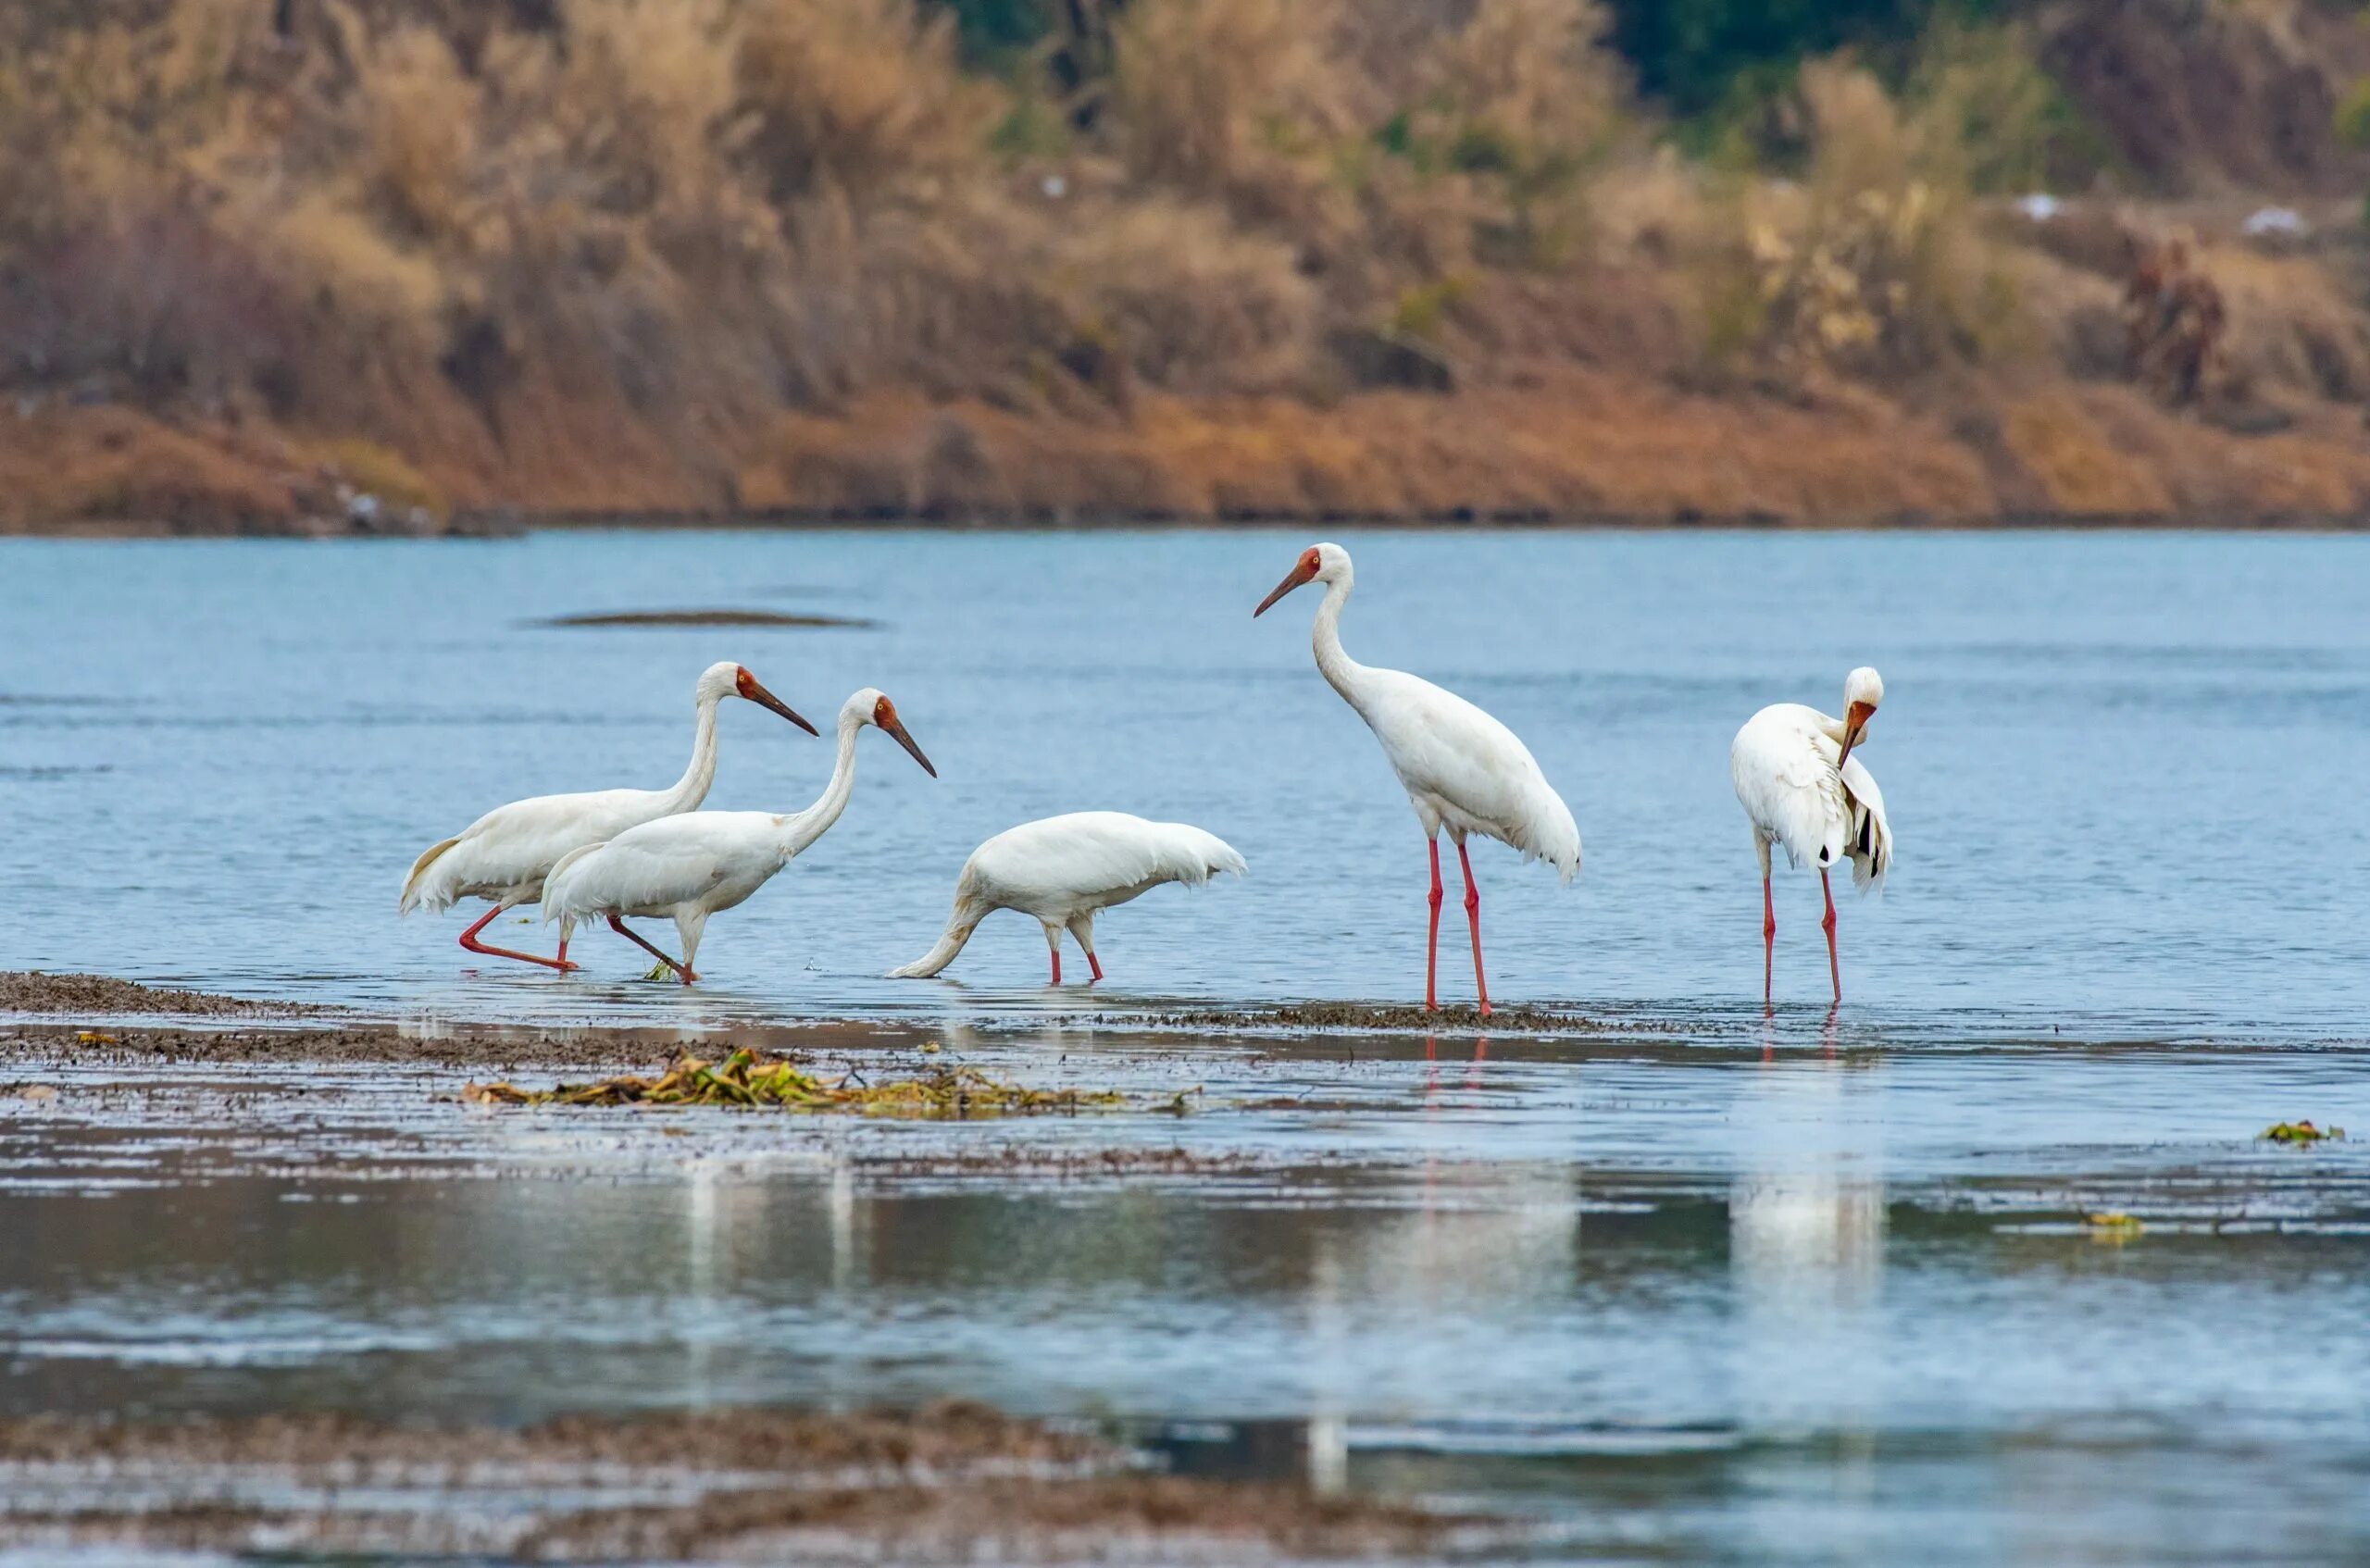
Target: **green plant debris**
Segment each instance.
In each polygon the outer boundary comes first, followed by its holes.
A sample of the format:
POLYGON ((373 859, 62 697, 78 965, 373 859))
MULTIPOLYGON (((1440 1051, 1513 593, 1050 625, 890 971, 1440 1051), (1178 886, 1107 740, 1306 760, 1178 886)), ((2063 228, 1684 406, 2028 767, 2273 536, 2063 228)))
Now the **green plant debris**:
POLYGON ((2273 1126, 2260 1135, 2261 1139, 2286 1145, 2306 1145, 2326 1141, 2342 1140, 2346 1136, 2343 1127, 2320 1128, 2311 1119, 2294 1123, 2283 1122, 2273 1126))
POLYGON ((467 1085, 461 1095, 465 1102, 498 1106, 741 1105, 793 1111, 929 1119, 959 1119, 1120 1109, 1129 1102, 1119 1091, 1034 1089, 997 1079, 973 1067, 949 1067, 922 1077, 869 1083, 854 1073, 830 1079, 816 1076, 786 1059, 762 1057, 742 1047, 715 1064, 685 1054, 660 1077, 623 1076, 537 1091, 503 1082, 467 1085))

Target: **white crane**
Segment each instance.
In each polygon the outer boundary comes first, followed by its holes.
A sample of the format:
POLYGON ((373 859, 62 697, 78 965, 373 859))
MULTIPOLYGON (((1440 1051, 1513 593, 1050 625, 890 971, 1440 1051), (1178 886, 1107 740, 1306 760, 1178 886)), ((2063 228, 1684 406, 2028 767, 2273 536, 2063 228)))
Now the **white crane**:
POLYGON ((457 836, 440 841, 418 857, 405 880, 399 900, 399 915, 421 906, 438 914, 468 897, 492 900, 494 907, 460 935, 459 944, 469 952, 569 970, 565 939, 555 959, 485 945, 477 939, 486 926, 509 908, 539 900, 552 867, 568 852, 609 839, 637 825, 697 808, 712 786, 717 764, 717 711, 724 698, 738 696, 769 709, 813 736, 816 728, 777 698, 739 664, 720 661, 705 671, 695 686, 696 728, 692 760, 681 778, 667 790, 617 790, 533 797, 503 805, 484 815, 457 836))
POLYGON ((1836 1003, 1841 1000, 1834 905, 1828 871, 1840 860, 1850 858, 1855 885, 1863 891, 1881 884, 1893 860, 1893 839, 1877 783, 1852 751, 1861 743, 1883 697, 1883 684, 1877 670, 1864 666, 1852 671, 1845 684, 1845 716, 1839 720, 1804 704, 1782 703, 1763 708, 1740 729, 1731 746, 1731 774, 1736 793, 1752 825, 1765 886, 1765 1007, 1771 1004, 1776 926, 1771 884, 1771 843, 1782 843, 1794 867, 1810 861, 1818 866, 1826 902, 1824 920, 1836 1003))
POLYGON ((1094 981, 1104 978, 1092 940, 1094 915, 1166 883, 1203 884, 1218 873, 1248 874, 1242 856, 1216 836, 1191 825, 1153 821, 1116 812, 1079 812, 1022 824, 994 836, 975 849, 960 873, 949 922, 937 944, 921 959, 891 972, 892 979, 936 977, 961 951, 980 921, 996 909, 1015 909, 1035 917, 1042 926, 1051 955, 1053 985, 1061 984, 1061 935, 1066 928, 1087 954, 1094 981))
POLYGON ((1572 815, 1523 743, 1498 720, 1466 700, 1407 673, 1359 666, 1342 650, 1338 622, 1354 584, 1352 558, 1339 544, 1321 542, 1305 550, 1285 579, 1254 611, 1254 618, 1297 587, 1316 580, 1328 589, 1316 615, 1312 641, 1319 672, 1368 725, 1405 789, 1429 843, 1430 876, 1426 1008, 1437 1011, 1435 982, 1438 925, 1443 895, 1436 838, 1444 826, 1456 847, 1464 874, 1481 1015, 1491 1014, 1480 944, 1479 897, 1465 846, 1467 834, 1478 834, 1553 865, 1567 886, 1581 866, 1581 840, 1572 815))
POLYGON ((598 915, 690 984, 698 977, 692 967, 705 925, 711 915, 741 904, 826 832, 842 814, 852 792, 856 736, 862 727, 876 726, 895 739, 934 778, 935 769, 904 728, 890 698, 869 687, 852 695, 839 711, 835 766, 823 794, 804 812, 785 815, 760 812, 693 812, 641 824, 603 843, 582 847, 563 857, 548 876, 543 902, 545 922, 560 921, 563 949, 577 922, 598 915), (683 957, 677 962, 622 923, 625 916, 672 916, 680 937, 683 957))

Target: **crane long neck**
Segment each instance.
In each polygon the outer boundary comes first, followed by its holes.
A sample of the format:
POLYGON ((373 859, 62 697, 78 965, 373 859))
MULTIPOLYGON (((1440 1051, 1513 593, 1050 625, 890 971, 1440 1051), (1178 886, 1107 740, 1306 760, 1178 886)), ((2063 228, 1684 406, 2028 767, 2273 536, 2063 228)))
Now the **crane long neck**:
POLYGON ((1348 655, 1340 638, 1340 619, 1353 585, 1347 573, 1330 583, 1315 617, 1312 639, 1316 666, 1326 679, 1344 699, 1356 705, 1366 669, 1348 655))
POLYGON ((832 826, 845 809, 852 793, 856 740, 862 720, 844 715, 838 725, 836 754, 832 773, 824 791, 810 807, 784 820, 782 839, 785 861, 802 852, 832 826))
POLYGON ((681 778, 666 794, 667 815, 697 809, 713 785, 717 765, 717 729, 718 699, 705 696, 698 703, 695 737, 692 757, 681 778))

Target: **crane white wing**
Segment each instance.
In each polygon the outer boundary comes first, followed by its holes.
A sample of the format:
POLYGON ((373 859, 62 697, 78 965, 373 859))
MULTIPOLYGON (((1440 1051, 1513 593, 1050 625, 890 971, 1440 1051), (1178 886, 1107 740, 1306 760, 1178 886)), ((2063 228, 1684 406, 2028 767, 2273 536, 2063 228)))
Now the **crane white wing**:
POLYGON ((1220 872, 1246 873, 1242 857, 1218 838, 1191 825, 1153 822, 1123 813, 1085 811, 1024 824, 991 838, 973 853, 966 874, 995 902, 1022 902, 1047 894, 1087 897, 1170 881, 1199 883, 1220 872))
POLYGON ((610 914, 664 913, 704 897, 735 877, 768 876, 783 863, 778 843, 781 819, 760 812, 696 812, 669 816, 634 828, 555 868, 546 884, 543 903, 546 921, 610 914))
POLYGON ((1731 749, 1732 781, 1740 802, 1758 833, 1784 847, 1792 865, 1835 865, 1843 858, 1850 829, 1843 788, 1835 766, 1840 748, 1820 730, 1815 712, 1796 704, 1778 704, 1757 713, 1738 733, 1731 749))
POLYGON ((958 879, 952 912, 942 936, 924 957, 891 972, 891 978, 928 977, 941 973, 962 950, 977 923, 996 908, 1013 908, 1058 924, 1119 903, 1164 882, 1200 884, 1221 873, 1247 875, 1246 863, 1233 848, 1206 831, 1186 824, 1154 822, 1122 813, 1085 811, 1023 824, 987 840, 967 859, 958 879))
POLYGON ((608 840, 663 813, 667 797, 655 790, 616 790, 536 797, 511 803, 485 814, 455 839, 422 857, 406 878, 399 906, 405 913, 417 906, 440 911, 463 898, 525 890, 529 897, 562 857, 576 849, 608 840))
POLYGON ((1575 820, 1524 743, 1500 720, 1460 696, 1403 671, 1364 670, 1355 703, 1413 799, 1431 803, 1451 826, 1493 838, 1530 858, 1549 860, 1567 883, 1579 869, 1582 847, 1575 820))

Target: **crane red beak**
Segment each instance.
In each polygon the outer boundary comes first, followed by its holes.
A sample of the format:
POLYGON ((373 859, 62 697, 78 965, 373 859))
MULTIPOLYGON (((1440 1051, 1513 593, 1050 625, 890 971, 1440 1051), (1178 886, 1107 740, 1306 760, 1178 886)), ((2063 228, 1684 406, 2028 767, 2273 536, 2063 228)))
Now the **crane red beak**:
POLYGON ((875 703, 874 723, 886 733, 892 736, 933 779, 937 775, 934 767, 904 727, 893 704, 885 695, 875 703))
POLYGON ((1839 775, 1848 761, 1853 749, 1864 737, 1866 724, 1874 716, 1876 710, 1869 703, 1854 703, 1849 705, 1845 720, 1845 735, 1840 753, 1838 764, 1839 775))
POLYGON ((937 778, 935 768, 900 722, 893 720, 883 727, 929 775, 937 778))
POLYGON ((1312 549, 1304 553, 1292 570, 1254 609, 1254 618, 1257 618, 1280 599, 1297 588, 1314 579, 1321 565, 1316 550, 1312 549))
POLYGON ((783 703, 753 677, 744 667, 741 669, 736 679, 736 690, 741 696, 772 711, 811 735, 819 735, 817 728, 783 703))

